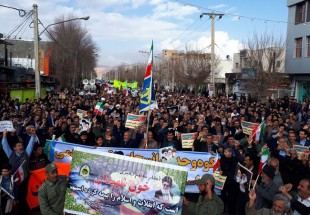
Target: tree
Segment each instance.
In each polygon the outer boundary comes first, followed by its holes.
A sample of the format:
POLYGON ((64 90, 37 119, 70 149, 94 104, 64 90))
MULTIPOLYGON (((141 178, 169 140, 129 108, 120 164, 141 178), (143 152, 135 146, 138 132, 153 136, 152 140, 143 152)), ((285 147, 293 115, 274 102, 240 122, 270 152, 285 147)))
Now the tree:
MULTIPOLYGON (((52 75, 58 79, 61 87, 75 87, 81 84, 83 79, 88 79, 95 78, 96 74, 94 69, 96 66, 96 57, 98 50, 91 36, 87 30, 81 26, 80 21, 76 20, 55 25, 51 30, 48 28, 46 33, 49 39, 53 41, 50 47, 51 51, 51 56, 50 63, 52 75)), ((72 19, 72 15, 66 18, 63 16, 55 19, 55 22, 61 22, 65 20, 72 19)))
POLYGON ((269 89, 277 89, 285 87, 289 84, 289 80, 284 72, 285 64, 284 66, 285 54, 285 40, 281 37, 276 37, 272 34, 265 33, 260 35, 255 34, 244 43, 245 44, 243 52, 243 56, 241 56, 241 65, 242 71, 241 77, 247 91, 257 96, 259 99, 263 100, 267 97, 269 89))
MULTIPOLYGON (((199 86, 204 85, 211 82, 211 77, 212 73, 211 68, 211 55, 208 53, 202 53, 194 51, 192 51, 182 54, 183 53, 176 55, 173 59, 173 68, 175 72, 176 82, 180 87, 191 86, 197 92, 199 86)), ((218 57, 215 58, 214 72, 216 77, 218 73, 220 61, 218 57)))

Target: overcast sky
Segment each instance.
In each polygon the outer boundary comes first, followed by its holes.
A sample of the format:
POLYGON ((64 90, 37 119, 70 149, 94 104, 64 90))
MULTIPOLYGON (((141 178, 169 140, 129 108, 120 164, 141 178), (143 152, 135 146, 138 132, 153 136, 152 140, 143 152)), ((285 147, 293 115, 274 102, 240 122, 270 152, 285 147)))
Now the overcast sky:
MULTIPOLYGON (((208 16, 204 16, 200 19, 200 14, 213 12, 226 14, 220 19, 216 18, 215 27, 215 52, 223 58, 227 55, 231 56, 242 48, 242 42, 255 33, 263 34, 267 32, 281 35, 285 38, 287 26, 287 12, 286 1, 280 0, 250 0, 190 0, 184 1, 164 0, 49 0, 30 1, 26 0, 1 0, 0 4, 28 10, 32 9, 33 2, 38 4, 39 18, 45 26, 53 23, 56 17, 70 14, 77 17, 90 15, 90 19, 81 23, 90 32, 99 49, 98 65, 114 66, 122 63, 133 64, 145 61, 146 55, 138 51, 148 51, 152 40, 154 41, 154 55, 160 55, 162 49, 193 50, 202 50, 210 53, 210 38, 211 22, 208 16)), ((17 11, 0 7, 0 33, 9 34, 24 18, 19 16, 17 11)), ((29 23, 11 35, 21 39, 33 40, 33 29, 29 28, 29 23)), ((44 28, 40 26, 40 32, 44 28)))

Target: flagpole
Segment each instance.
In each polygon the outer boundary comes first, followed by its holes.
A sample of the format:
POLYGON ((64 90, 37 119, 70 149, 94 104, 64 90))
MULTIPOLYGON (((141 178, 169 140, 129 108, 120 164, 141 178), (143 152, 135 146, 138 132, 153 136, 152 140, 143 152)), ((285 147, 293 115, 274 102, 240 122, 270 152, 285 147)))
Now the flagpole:
POLYGON ((11 199, 15 199, 16 198, 7 191, 7 190, 2 187, 1 186, 1 190, 7 194, 11 199))
POLYGON ((22 163, 17 169, 13 175, 14 177, 20 167, 27 161, 25 159, 22 163))

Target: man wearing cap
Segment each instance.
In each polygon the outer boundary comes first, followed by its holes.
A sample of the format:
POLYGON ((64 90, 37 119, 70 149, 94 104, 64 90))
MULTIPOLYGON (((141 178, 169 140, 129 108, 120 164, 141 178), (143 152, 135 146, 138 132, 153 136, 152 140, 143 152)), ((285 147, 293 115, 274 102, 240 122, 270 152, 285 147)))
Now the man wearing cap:
POLYGON ((224 205, 222 201, 214 192, 215 178, 210 174, 204 174, 201 179, 193 181, 197 185, 200 192, 200 195, 197 203, 189 202, 184 196, 183 199, 183 203, 185 211, 185 214, 198 215, 222 215, 224 210, 224 205))
POLYGON ((66 176, 58 176, 58 172, 57 167, 54 163, 50 163, 45 167, 46 171, 47 178, 44 183, 43 183, 39 189, 39 191, 38 195, 40 208, 42 215, 62 215, 63 213, 64 206, 65 196, 67 185, 67 181, 68 181, 66 176))
POLYGON ((272 208, 273 202, 273 198, 278 192, 279 186, 275 184, 273 180, 275 176, 275 171, 276 171, 274 167, 270 165, 266 165, 263 169, 261 175, 261 182, 256 190, 256 194, 257 196, 255 207, 256 209, 267 208, 269 209, 272 208))

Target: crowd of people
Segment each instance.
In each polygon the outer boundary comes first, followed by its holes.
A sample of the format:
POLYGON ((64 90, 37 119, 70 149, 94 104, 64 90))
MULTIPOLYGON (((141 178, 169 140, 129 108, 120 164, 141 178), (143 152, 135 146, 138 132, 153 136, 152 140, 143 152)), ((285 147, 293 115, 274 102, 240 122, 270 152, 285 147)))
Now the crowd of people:
MULTIPOLYGON (((189 194, 183 198, 184 214, 227 214, 231 215, 256 214, 299 214, 310 215, 310 166, 309 153, 300 153, 294 146, 310 147, 310 112, 309 101, 299 102, 294 98, 286 97, 263 102, 254 97, 236 97, 236 95, 215 97, 188 93, 174 93, 162 91, 156 94, 158 109, 152 110, 149 119, 149 126, 143 126, 132 129, 124 128, 128 113, 139 114, 139 106, 140 98, 136 92, 125 96, 124 92, 110 93, 108 88, 101 87, 95 95, 79 95, 79 90, 66 90, 66 93, 48 93, 44 98, 31 100, 27 99, 23 103, 18 99, 12 99, 7 96, 0 99, 0 119, 12 121, 15 130, 8 132, 4 130, 1 134, 0 165, 2 170, 0 178, 1 186, 16 198, 13 199, 1 190, 1 213, 6 214, 27 214, 28 209, 26 204, 27 178, 20 184, 16 182, 13 176, 22 163, 26 162, 27 172, 46 167, 48 182, 39 190, 39 197, 42 214, 62 214, 59 210, 49 213, 52 207, 46 209, 48 202, 44 197, 55 183, 64 183, 65 179, 57 178, 54 167, 43 152, 46 140, 62 137, 67 142, 96 147, 111 147, 157 149, 170 146, 180 151, 196 151, 214 154, 219 153, 221 158, 220 173, 227 178, 223 190, 217 195, 213 192, 215 183, 213 176, 207 175, 196 181, 200 194, 198 199, 189 194), (265 123, 263 134, 259 140, 255 140, 244 133, 241 121, 257 123, 265 123), (236 180, 235 173, 238 162, 252 172, 252 180, 236 180), (191 148, 182 148, 181 133, 199 133, 191 148), (267 147, 270 152, 270 158, 267 165, 263 168, 258 181, 254 182, 258 175, 260 157, 267 147), (86 111, 82 118, 92 123, 87 130, 81 131, 80 119, 77 113, 78 109, 86 111), (103 103, 104 108, 102 114, 94 114, 94 109, 98 101, 103 103), (217 144, 213 139, 215 135, 221 136, 217 144)), ((60 198, 56 198, 58 202, 52 204, 59 204, 60 198)))

